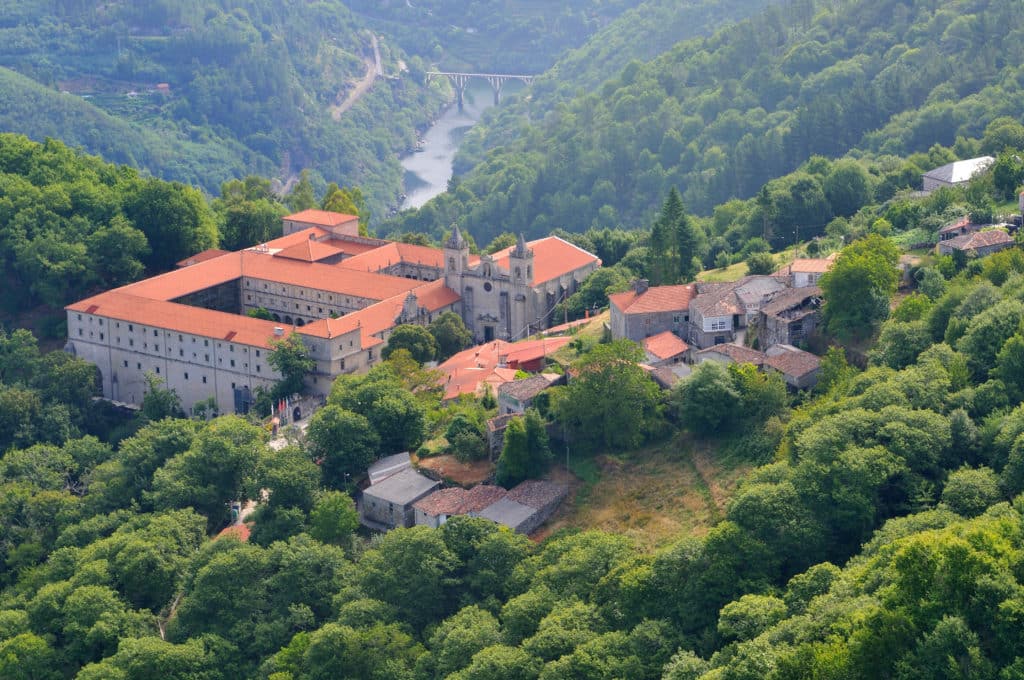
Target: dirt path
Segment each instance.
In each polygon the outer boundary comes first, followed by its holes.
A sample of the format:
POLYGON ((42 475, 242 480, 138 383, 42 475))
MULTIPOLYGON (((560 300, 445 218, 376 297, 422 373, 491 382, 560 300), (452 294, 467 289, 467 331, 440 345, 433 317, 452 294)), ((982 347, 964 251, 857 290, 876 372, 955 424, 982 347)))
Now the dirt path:
POLYGON ((378 77, 383 77, 383 72, 377 35, 371 35, 374 56, 372 60, 368 58, 364 60, 366 67, 366 72, 364 76, 348 94, 344 101, 338 105, 330 107, 331 117, 336 121, 340 120, 342 114, 351 108, 370 88, 378 77))

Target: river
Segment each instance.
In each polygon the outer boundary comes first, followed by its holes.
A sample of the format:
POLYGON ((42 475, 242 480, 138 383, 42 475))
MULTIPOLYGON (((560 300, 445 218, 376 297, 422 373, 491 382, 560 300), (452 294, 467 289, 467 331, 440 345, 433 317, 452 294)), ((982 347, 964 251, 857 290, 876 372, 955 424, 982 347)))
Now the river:
MULTIPOLYGON (((400 209, 418 208, 434 197, 444 192, 453 174, 453 161, 464 135, 480 118, 485 110, 493 105, 493 92, 488 84, 480 80, 471 80, 467 86, 464 98, 464 110, 460 112, 455 104, 451 104, 423 136, 422 151, 409 154, 401 159, 401 164, 404 169, 404 184, 406 195, 400 209)), ((518 90, 518 83, 510 83, 505 86, 511 93, 518 90)))

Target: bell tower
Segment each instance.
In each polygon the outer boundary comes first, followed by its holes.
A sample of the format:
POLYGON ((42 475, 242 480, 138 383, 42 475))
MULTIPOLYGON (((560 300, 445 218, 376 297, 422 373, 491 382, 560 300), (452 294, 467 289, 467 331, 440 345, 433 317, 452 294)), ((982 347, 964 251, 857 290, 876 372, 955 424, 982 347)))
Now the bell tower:
POLYGON ((445 263, 444 268, 446 286, 461 294, 462 288, 461 280, 468 266, 469 247, 467 242, 462 236, 458 226, 453 224, 452 233, 445 243, 443 250, 445 263))
POLYGON ((534 251, 528 247, 522 234, 520 233, 517 239, 517 244, 510 252, 509 260, 510 276, 514 285, 524 285, 528 287, 532 287, 534 279, 534 251))

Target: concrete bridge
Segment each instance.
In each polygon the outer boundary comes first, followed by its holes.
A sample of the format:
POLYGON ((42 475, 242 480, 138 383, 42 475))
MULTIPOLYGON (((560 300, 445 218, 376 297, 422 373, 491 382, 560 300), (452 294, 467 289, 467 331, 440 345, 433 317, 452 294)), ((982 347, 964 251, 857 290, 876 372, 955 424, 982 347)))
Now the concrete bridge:
POLYGON ((528 85, 533 81, 534 75, 472 73, 431 71, 426 73, 427 80, 437 77, 447 77, 456 91, 459 110, 462 111, 464 106, 464 92, 469 80, 475 78, 486 80, 490 85, 494 93, 494 104, 499 105, 501 93, 504 84, 511 80, 517 80, 528 85))

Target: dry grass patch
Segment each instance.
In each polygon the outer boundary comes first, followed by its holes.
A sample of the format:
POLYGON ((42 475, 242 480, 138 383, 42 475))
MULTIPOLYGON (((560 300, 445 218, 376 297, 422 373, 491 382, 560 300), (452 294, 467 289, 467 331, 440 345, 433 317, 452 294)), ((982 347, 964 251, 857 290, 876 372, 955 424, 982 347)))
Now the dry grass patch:
MULTIPOLYGON (((702 535, 723 517, 726 504, 738 482, 753 465, 745 462, 717 461, 712 450, 678 439, 621 456, 604 455, 572 463, 574 474, 570 484, 570 497, 535 538, 542 538, 562 528, 597 529, 631 536, 643 549, 651 549, 669 543, 683 535, 702 535)), ((564 466, 559 466, 559 478, 565 480, 564 466)))
POLYGON ((413 461, 418 467, 431 470, 449 482, 466 487, 478 484, 490 478, 494 470, 494 464, 488 460, 465 462, 458 461, 453 455, 447 454, 419 459, 414 456, 413 461))

